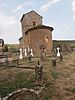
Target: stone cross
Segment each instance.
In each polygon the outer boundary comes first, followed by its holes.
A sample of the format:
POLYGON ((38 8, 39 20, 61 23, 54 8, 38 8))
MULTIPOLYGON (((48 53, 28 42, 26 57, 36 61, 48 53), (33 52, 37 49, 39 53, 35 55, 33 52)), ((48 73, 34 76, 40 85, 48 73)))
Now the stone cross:
POLYGON ((43 43, 40 47, 41 53, 41 60, 44 61, 46 60, 46 56, 45 49, 45 45, 43 43))
POLYGON ((29 54, 31 51, 29 45, 28 46, 27 50, 29 54))
POLYGON ((20 48, 20 57, 19 55, 20 59, 23 59, 23 55, 22 48, 20 48))
POLYGON ((31 61, 31 50, 28 45, 28 53, 27 51, 28 60, 31 61))
POLYGON ((44 66, 40 65, 39 60, 38 63, 35 67, 35 79, 38 85, 39 84, 40 85, 43 81, 43 67, 44 66))
POLYGON ((27 55, 27 49, 24 49, 25 58, 27 55))
POLYGON ((2 49, 4 44, 4 40, 2 39, 0 39, 0 53, 1 55, 3 50, 2 49))
POLYGON ((61 48, 57 47, 57 57, 60 57, 60 49, 61 48))
POLYGON ((33 50, 31 48, 31 52, 30 55, 33 56, 35 56, 33 54, 33 50))

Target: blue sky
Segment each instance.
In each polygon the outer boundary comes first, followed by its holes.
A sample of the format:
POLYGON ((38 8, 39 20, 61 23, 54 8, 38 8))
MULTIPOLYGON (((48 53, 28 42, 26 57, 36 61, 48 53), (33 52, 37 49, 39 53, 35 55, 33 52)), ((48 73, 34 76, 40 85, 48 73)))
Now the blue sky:
POLYGON ((43 16, 43 24, 45 25, 52 26, 54 29, 53 34, 52 32, 53 40, 75 40, 75 0, 0 0, 0 5, 1 3, 0 8, 0 38, 3 38, 5 41, 5 43, 19 43, 18 39, 20 38, 22 34, 21 29, 21 25, 20 20, 23 14, 29 12, 29 11, 34 10, 42 16, 43 16))

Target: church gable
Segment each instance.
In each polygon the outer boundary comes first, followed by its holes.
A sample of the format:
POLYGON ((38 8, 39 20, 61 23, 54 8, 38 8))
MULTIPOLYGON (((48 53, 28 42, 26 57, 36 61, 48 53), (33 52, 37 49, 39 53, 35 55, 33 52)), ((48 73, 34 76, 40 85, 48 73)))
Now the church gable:
POLYGON ((25 14, 24 13, 20 21, 22 21, 24 17, 32 15, 36 15, 37 17, 44 18, 38 14, 38 13, 33 10, 29 12, 25 14))
POLYGON ((39 14, 34 11, 31 11, 23 15, 22 20, 21 18, 22 31, 23 34, 29 29, 39 25, 42 25, 42 19, 43 17, 39 15, 39 14))

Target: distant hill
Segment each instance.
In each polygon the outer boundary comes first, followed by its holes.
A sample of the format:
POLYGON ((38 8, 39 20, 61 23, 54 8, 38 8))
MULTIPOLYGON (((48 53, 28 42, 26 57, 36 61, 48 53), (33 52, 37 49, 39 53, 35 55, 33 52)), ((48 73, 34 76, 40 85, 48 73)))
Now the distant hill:
POLYGON ((59 45, 65 45, 72 48, 75 48, 75 40, 53 40, 53 47, 57 47, 59 45))
MULTIPOLYGON (((63 47, 66 46, 68 48, 75 48, 75 40, 53 40, 53 48, 55 48, 59 45, 63 47)), ((19 49, 19 44, 4 44, 13 49, 19 49)))
POLYGON ((19 50, 19 44, 5 44, 3 47, 3 51, 6 51, 6 49, 8 50, 12 50, 10 51, 15 52, 19 50))
POLYGON ((4 44, 11 48, 14 48, 18 49, 19 48, 19 44, 4 44))

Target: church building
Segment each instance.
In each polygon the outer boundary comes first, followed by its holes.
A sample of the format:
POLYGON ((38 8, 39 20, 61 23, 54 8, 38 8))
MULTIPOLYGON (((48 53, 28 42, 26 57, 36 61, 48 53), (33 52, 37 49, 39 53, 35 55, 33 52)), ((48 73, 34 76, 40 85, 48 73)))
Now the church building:
POLYGON ((33 54, 36 55, 40 55, 40 51, 42 47, 44 51, 45 49, 46 54, 49 55, 52 49, 52 35, 53 27, 43 25, 42 23, 43 19, 43 17, 33 10, 29 12, 25 14, 24 13, 20 21, 21 22, 22 32, 22 36, 19 40, 20 46, 20 48, 24 49, 22 50, 27 49, 28 51, 28 47, 29 48, 33 50, 33 54))

